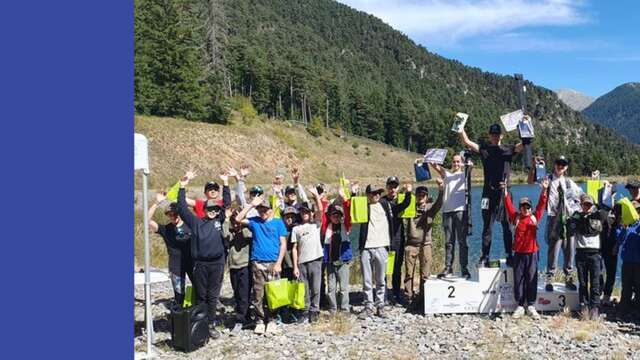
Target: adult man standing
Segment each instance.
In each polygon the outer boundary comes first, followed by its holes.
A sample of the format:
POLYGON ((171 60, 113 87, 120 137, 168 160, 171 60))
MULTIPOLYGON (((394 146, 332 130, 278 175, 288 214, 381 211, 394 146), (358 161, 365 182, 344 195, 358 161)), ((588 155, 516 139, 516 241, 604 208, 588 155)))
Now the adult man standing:
POLYGON ((514 155, 524 150, 522 142, 512 145, 504 145, 500 143, 503 138, 501 126, 495 122, 489 128, 489 143, 478 144, 470 140, 463 128, 459 134, 462 143, 474 152, 480 154, 483 166, 484 181, 481 204, 483 222, 482 241, 482 253, 478 266, 488 266, 492 237, 492 226, 494 221, 498 221, 502 224, 504 246, 507 257, 507 264, 512 265, 512 231, 504 210, 503 197, 503 191, 500 184, 504 182, 510 187, 511 163, 514 155))
MULTIPOLYGON (((404 226, 400 214, 409 204, 408 202, 406 206, 398 206, 398 191, 400 183, 396 176, 392 176, 386 179, 386 195, 380 199, 380 203, 385 209, 389 209, 391 216, 391 221, 389 224, 391 236, 391 241, 390 246, 391 250, 395 252, 392 280, 392 297, 391 301, 400 304, 404 304, 402 289, 401 277, 402 267, 404 260, 404 248, 405 244, 404 237, 404 226)), ((406 195, 410 197, 410 192, 406 195)))
POLYGON ((411 185, 407 184, 405 188, 405 200, 399 204, 381 200, 381 193, 385 190, 381 187, 370 184, 365 188, 368 200, 368 221, 360 225, 359 246, 361 257, 363 288, 366 296, 365 303, 365 309, 358 315, 361 320, 372 316, 375 305, 379 317, 385 318, 384 308, 385 302, 385 287, 387 260, 387 249, 391 244, 393 228, 393 214, 398 213, 407 207, 411 200, 411 185), (374 284, 376 298, 374 303, 374 284))
POLYGON ((554 276, 560 249, 563 251, 564 263, 563 269, 565 277, 565 285, 567 289, 576 291, 577 287, 572 276, 575 253, 575 244, 574 237, 569 235, 568 228, 568 219, 572 216, 574 212, 581 210, 580 203, 581 188, 572 180, 565 175, 568 169, 569 163, 568 159, 564 156, 559 156, 554 162, 554 169, 550 176, 550 180, 547 209, 548 213, 546 234, 546 238, 548 246, 546 284, 545 291, 553 291, 552 281, 554 276))

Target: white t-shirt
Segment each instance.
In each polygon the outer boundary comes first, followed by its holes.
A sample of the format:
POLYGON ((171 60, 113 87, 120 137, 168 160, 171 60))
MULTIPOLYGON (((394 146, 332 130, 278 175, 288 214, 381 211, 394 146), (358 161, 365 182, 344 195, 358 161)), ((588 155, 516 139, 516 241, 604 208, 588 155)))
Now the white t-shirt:
POLYGON ((298 243, 298 263, 301 264, 323 257, 323 250, 320 238, 320 226, 316 223, 308 223, 293 227, 291 237, 291 243, 298 243))
POLYGON ((565 176, 557 177, 554 174, 549 186, 549 191, 547 208, 548 216, 555 216, 559 215, 558 212, 562 209, 558 209, 560 194, 558 188, 561 187, 564 194, 564 201, 565 211, 568 216, 570 216, 576 211, 580 211, 579 198, 583 191, 574 181, 565 176))
POLYGON ((443 205, 442 209, 443 213, 461 211, 465 210, 466 198, 466 187, 465 174, 463 171, 458 173, 452 173, 445 170, 444 184, 445 184, 443 201, 443 205))
POLYGON ((389 232, 389 226, 385 211, 380 203, 370 205, 369 210, 369 218, 367 238, 365 244, 365 248, 370 248, 385 247, 390 245, 389 232))

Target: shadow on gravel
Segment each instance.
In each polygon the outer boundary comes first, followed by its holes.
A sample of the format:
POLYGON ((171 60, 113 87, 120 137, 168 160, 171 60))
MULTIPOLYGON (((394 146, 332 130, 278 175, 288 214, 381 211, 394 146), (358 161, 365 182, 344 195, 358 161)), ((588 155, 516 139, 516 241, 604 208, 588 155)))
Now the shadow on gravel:
MULTIPOLYGON (((164 332, 168 333, 170 332, 168 319, 166 317, 154 319, 153 324, 153 328, 156 333, 160 332, 164 332)), ((134 337, 143 336, 143 328, 144 330, 147 324, 143 321, 134 321, 134 337)))

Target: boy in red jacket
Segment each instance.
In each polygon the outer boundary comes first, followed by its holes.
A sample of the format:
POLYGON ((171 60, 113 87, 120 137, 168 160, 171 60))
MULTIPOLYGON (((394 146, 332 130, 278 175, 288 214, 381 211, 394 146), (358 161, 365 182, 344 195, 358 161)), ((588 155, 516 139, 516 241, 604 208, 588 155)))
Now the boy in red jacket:
POLYGON ((542 217, 547 203, 547 189, 549 185, 548 179, 544 179, 541 183, 541 191, 538 203, 535 210, 535 214, 532 213, 532 204, 530 199, 526 197, 521 198, 519 202, 519 213, 514 207, 510 195, 505 186, 505 206, 510 223, 514 225, 514 241, 513 245, 514 257, 514 293, 518 306, 513 314, 513 318, 520 318, 525 312, 525 300, 527 304, 526 312, 535 320, 541 318, 534 306, 537 295, 538 271, 538 257, 537 230, 539 221, 542 217))

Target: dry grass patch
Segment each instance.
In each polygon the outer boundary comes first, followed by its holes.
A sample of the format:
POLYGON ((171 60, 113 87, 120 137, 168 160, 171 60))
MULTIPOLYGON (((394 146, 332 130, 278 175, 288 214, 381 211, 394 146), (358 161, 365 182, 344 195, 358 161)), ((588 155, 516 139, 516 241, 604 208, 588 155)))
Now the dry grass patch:
POLYGON ((325 333, 331 333, 337 335, 346 335, 350 333, 353 327, 354 319, 341 313, 337 313, 337 314, 333 316, 325 315, 323 314, 318 322, 311 324, 310 327, 311 331, 325 333))

